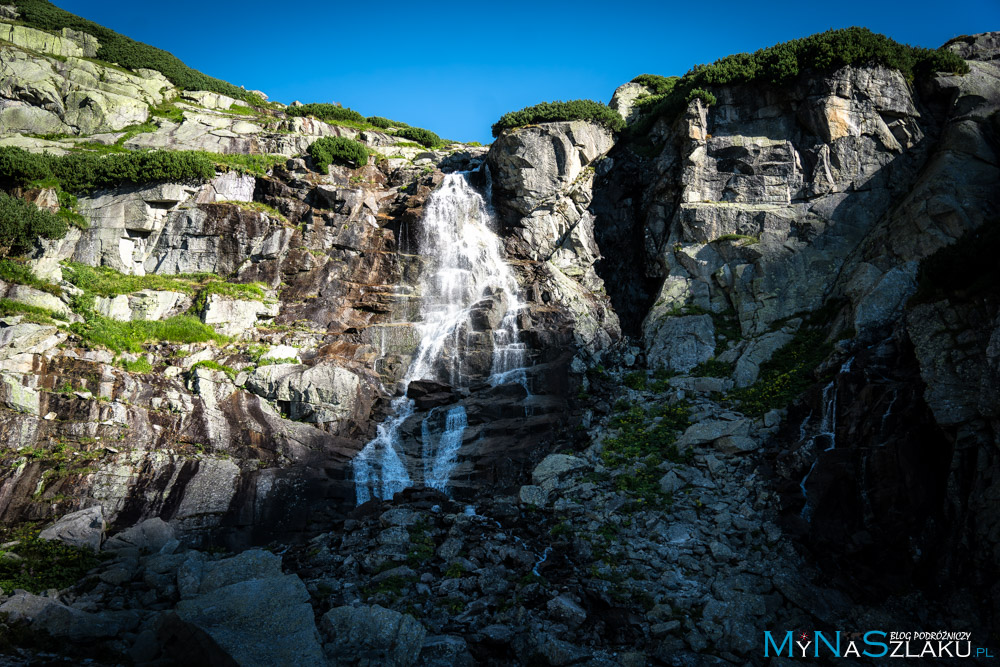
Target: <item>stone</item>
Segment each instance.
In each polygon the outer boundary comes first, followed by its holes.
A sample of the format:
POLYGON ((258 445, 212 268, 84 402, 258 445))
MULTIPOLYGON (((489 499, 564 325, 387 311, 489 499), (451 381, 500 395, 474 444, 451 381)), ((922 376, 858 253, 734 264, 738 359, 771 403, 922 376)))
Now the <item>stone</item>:
POLYGON ((204 323, 214 327, 220 333, 227 336, 239 337, 253 327, 261 317, 272 317, 277 314, 277 308, 275 304, 265 304, 258 301, 231 298, 218 294, 211 294, 207 300, 201 318, 204 323))
POLYGON ((547 603, 546 608, 549 616, 559 621, 564 623, 571 628, 579 627, 587 618, 587 613, 578 603, 565 594, 554 597, 547 603))
POLYGON ((336 607, 325 613, 320 622, 320 627, 325 639, 324 650, 330 665, 374 667, 381 665, 404 667, 414 664, 420 655, 427 630, 411 616, 373 605, 354 607, 336 607))
POLYGON ((68 306, 59 298, 49 293, 24 285, 14 285, 7 294, 7 298, 29 306, 46 309, 60 316, 67 317, 71 312, 68 306))
POLYGON ((247 389, 269 400, 288 401, 290 418, 313 422, 334 422, 352 416, 359 401, 359 392, 362 386, 360 378, 354 372, 335 364, 323 363, 310 367, 295 365, 267 365, 258 367, 248 377, 246 383, 247 389))
POLYGON ((744 436, 724 436, 714 441, 714 445, 717 450, 726 454, 736 454, 752 452, 759 448, 760 444, 752 438, 744 436))
POLYGON ((705 315, 653 317, 652 312, 643 325, 643 335, 647 345, 647 363, 652 367, 681 372, 689 372, 696 366, 712 358, 715 352, 714 327, 710 316, 705 315))
POLYGON ((627 123, 631 123, 638 115, 638 111, 635 107, 635 103, 640 99, 651 94, 651 90, 644 85, 638 83, 630 82, 617 87, 608 106, 618 112, 627 123))
POLYGON ((24 386, 22 376, 18 374, 0 373, 1 384, 0 385, 0 399, 5 407, 27 414, 40 415, 40 395, 37 390, 24 386))
POLYGON ((47 540, 56 540, 74 546, 93 550, 96 554, 100 549, 105 527, 103 508, 99 505, 94 506, 65 515, 52 525, 42 530, 39 534, 39 538, 47 540))
POLYGON ((174 528, 159 517, 153 517, 137 524, 108 538, 103 547, 104 551, 114 551, 133 548, 148 552, 158 552, 174 538, 174 528))
POLYGON ((671 471, 665 474, 659 481, 659 486, 662 492, 666 494, 671 494, 681 489, 686 484, 683 480, 679 478, 675 472, 671 471))
POLYGON ((677 446, 682 449, 686 447, 700 445, 713 442, 726 436, 748 436, 751 421, 744 419, 726 420, 720 419, 707 419, 689 426, 677 441, 677 446))
POLYGON ((198 589, 199 594, 203 595, 228 585, 252 579, 268 579, 281 578, 281 557, 260 549, 250 549, 230 558, 214 561, 205 562, 203 566, 198 589))
POLYGON ((423 667, 473 667, 476 663, 469 652, 467 642, 462 637, 450 635, 441 635, 439 636, 428 636, 424 642, 417 663, 423 667))
POLYGON ((559 480, 573 473, 586 469, 587 465, 586 461, 574 456, 562 454, 551 454, 544 459, 535 468, 532 473, 532 483, 539 486, 550 480, 559 480))
POLYGON ((545 507, 547 503, 547 494, 540 486, 534 485, 525 485, 520 487, 519 494, 519 499, 522 504, 540 507, 545 507))
POLYGON ((763 335, 750 341, 745 350, 736 363, 733 376, 737 387, 746 387, 751 385, 757 380, 761 364, 769 360, 775 352, 791 341, 794 336, 785 332, 779 331, 763 335))
POLYGON ((239 665, 258 666, 285 664, 323 664, 324 658, 307 590, 301 580, 295 574, 268 578, 252 579, 219 587, 206 594, 176 603, 175 613, 181 621, 204 632, 239 665))

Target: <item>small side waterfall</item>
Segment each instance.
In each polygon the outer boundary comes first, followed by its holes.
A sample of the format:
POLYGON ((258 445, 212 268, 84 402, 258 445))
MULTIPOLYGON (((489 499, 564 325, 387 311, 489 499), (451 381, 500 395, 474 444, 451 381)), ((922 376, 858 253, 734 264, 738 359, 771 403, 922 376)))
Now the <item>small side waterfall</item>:
MULTIPOLYGON (((519 338, 518 313, 523 307, 518 297, 518 284, 510 267, 503 258, 500 240, 492 229, 492 217, 482 197, 469 185, 465 174, 449 174, 429 199, 421 226, 420 252, 433 263, 421 276, 419 290, 422 300, 418 327, 420 342, 400 386, 401 394, 391 402, 391 415, 378 428, 378 435, 359 452, 352 464, 358 505, 374 497, 385 499, 414 484, 401 450, 401 425, 415 413, 415 402, 406 396, 407 389, 414 380, 431 380, 458 388, 468 386, 471 379, 463 357, 471 335, 469 323, 473 308, 489 298, 504 311, 493 333, 493 355, 488 382, 492 385, 515 383, 528 387, 526 368, 527 350, 519 338)), ((448 410, 442 431, 438 424, 440 407, 427 415, 422 424, 423 485, 446 491, 468 421, 464 407, 459 405, 448 410)))
POLYGON ((815 457, 808 471, 799 484, 805 503, 799 516, 810 522, 813 509, 809 501, 807 482, 819 461, 821 452, 833 451, 836 447, 837 409, 837 382, 840 375, 850 372, 854 358, 850 357, 839 369, 838 377, 833 378, 823 389, 821 401, 821 417, 817 428, 812 436, 806 437, 808 423, 812 413, 804 420, 800 428, 800 440, 808 450, 814 451, 818 445, 824 447, 820 450, 815 452, 815 457))

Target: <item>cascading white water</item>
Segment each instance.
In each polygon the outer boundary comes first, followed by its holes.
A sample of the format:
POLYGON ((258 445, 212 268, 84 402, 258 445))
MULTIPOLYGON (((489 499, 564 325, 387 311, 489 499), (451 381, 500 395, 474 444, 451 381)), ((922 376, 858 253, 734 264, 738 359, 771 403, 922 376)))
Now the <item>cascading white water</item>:
MULTIPOLYGON (((807 416, 800 428, 800 441, 804 442, 807 448, 814 449, 816 444, 824 439, 828 445, 820 451, 827 452, 836 449, 837 378, 835 377, 823 388, 821 418, 817 431, 806 441, 806 427, 812 413, 807 416)), ((820 452, 816 452, 814 460, 799 486, 805 502, 799 515, 807 521, 811 521, 812 509, 808 496, 807 481, 818 463, 820 452)), ((841 367, 838 376, 850 372, 854 357, 850 357, 841 367)))
MULTIPOLYGON (((525 367, 526 349, 518 339, 517 311, 521 309, 516 278, 503 257, 500 240, 491 228, 492 218, 482 197, 469 184, 464 173, 447 175, 439 188, 429 198, 421 228, 420 252, 431 260, 432 267, 425 271, 420 280, 421 320, 417 325, 421 340, 401 384, 402 395, 393 400, 391 416, 378 426, 377 437, 368 443, 352 462, 358 505, 374 497, 385 499, 414 484, 400 452, 400 426, 414 413, 414 401, 406 397, 406 391, 412 381, 423 379, 447 383, 454 387, 467 386, 469 379, 463 366, 464 333, 468 335, 467 323, 474 305, 487 296, 498 299, 505 311, 499 328, 493 332, 494 351, 489 382, 493 385, 516 382, 528 388, 525 367)), ((444 430, 437 435, 431 427, 429 414, 422 425, 424 485, 446 491, 467 422, 464 407, 450 409, 446 417, 444 430)))

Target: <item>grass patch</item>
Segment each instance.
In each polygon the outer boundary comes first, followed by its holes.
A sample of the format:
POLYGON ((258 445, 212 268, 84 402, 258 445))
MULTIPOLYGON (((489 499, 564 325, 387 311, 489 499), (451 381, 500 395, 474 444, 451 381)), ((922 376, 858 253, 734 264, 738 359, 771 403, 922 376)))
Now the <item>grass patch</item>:
POLYGON ((130 373, 145 374, 151 373, 153 369, 151 362, 148 361, 145 356, 140 356, 134 361, 129 361, 125 359, 121 359, 119 363, 123 369, 130 373))
POLYGON ((195 363, 190 369, 193 374, 197 369, 202 368, 208 370, 224 372, 230 379, 234 379, 237 373, 237 371, 231 367, 219 363, 213 360, 203 360, 195 363))
POLYGON ((213 341, 220 344, 227 343, 229 339, 194 317, 187 315, 178 315, 165 320, 120 322, 90 312, 85 322, 70 324, 70 330, 83 339, 84 344, 91 346, 102 346, 117 353, 126 352, 139 353, 143 351, 143 345, 160 341, 187 344, 213 341))
POLYGON ((38 324, 54 324, 54 320, 57 316, 54 312, 47 309, 22 303, 5 298, 0 298, 0 317, 18 316, 22 316, 23 321, 38 324))
POLYGON ((36 594, 51 588, 63 589, 77 582, 98 563, 95 554, 89 550, 67 545, 61 542, 44 540, 38 537, 39 528, 29 525, 4 530, 0 539, 3 543, 18 542, 3 551, 8 554, 15 554, 17 560, 0 556, 0 587, 6 592, 11 592, 15 589, 22 589, 36 594))
POLYGON ((832 352, 832 344, 825 342, 826 334, 822 329, 802 327, 790 342, 775 352, 770 360, 762 364, 758 381, 749 387, 732 390, 726 398, 738 401, 740 410, 748 416, 759 417, 771 410, 785 407, 813 383, 813 370, 832 352))
POLYGON ((275 208, 266 204, 259 202, 225 201, 214 203, 218 204, 226 204, 236 206, 242 209, 263 213, 272 217, 278 219, 287 224, 288 220, 282 213, 275 208))
POLYGON ((62 295, 62 290, 58 285, 39 279, 25 263, 12 259, 7 258, 0 260, 0 280, 9 283, 25 285, 51 294, 58 297, 62 295))
POLYGON ((623 380, 623 384, 627 387, 634 390, 645 390, 647 387, 647 377, 645 371, 635 371, 626 374, 623 380))
POLYGON ((709 377, 726 378, 731 376, 735 366, 733 363, 722 362, 712 358, 696 366, 691 370, 690 375, 697 377, 709 377))
POLYGON ((724 242, 736 242, 745 241, 744 245, 751 245, 759 243, 759 237, 751 235, 738 234, 732 233, 734 234, 726 234, 719 237, 709 243, 724 242))

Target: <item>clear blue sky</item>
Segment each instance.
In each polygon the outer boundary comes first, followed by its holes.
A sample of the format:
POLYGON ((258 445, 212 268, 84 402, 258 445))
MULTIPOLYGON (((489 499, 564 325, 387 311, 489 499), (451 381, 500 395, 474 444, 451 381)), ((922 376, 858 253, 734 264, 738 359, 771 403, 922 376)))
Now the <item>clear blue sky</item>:
POLYGON ((1000 29, 1000 0, 977 0, 892 2, 844 0, 836 3, 728 1, 674 3, 633 1, 574 2, 390 1, 344 3, 317 0, 220 2, 184 0, 156 3, 114 0, 54 0, 57 5, 138 40, 172 52, 191 67, 249 89, 261 89, 276 101, 339 102, 366 115, 380 115, 430 129, 446 138, 491 142, 490 127, 503 113, 543 101, 587 98, 608 102, 615 88, 640 73, 683 74, 693 65, 833 28, 860 25, 913 45, 936 47, 954 36, 1000 29))

